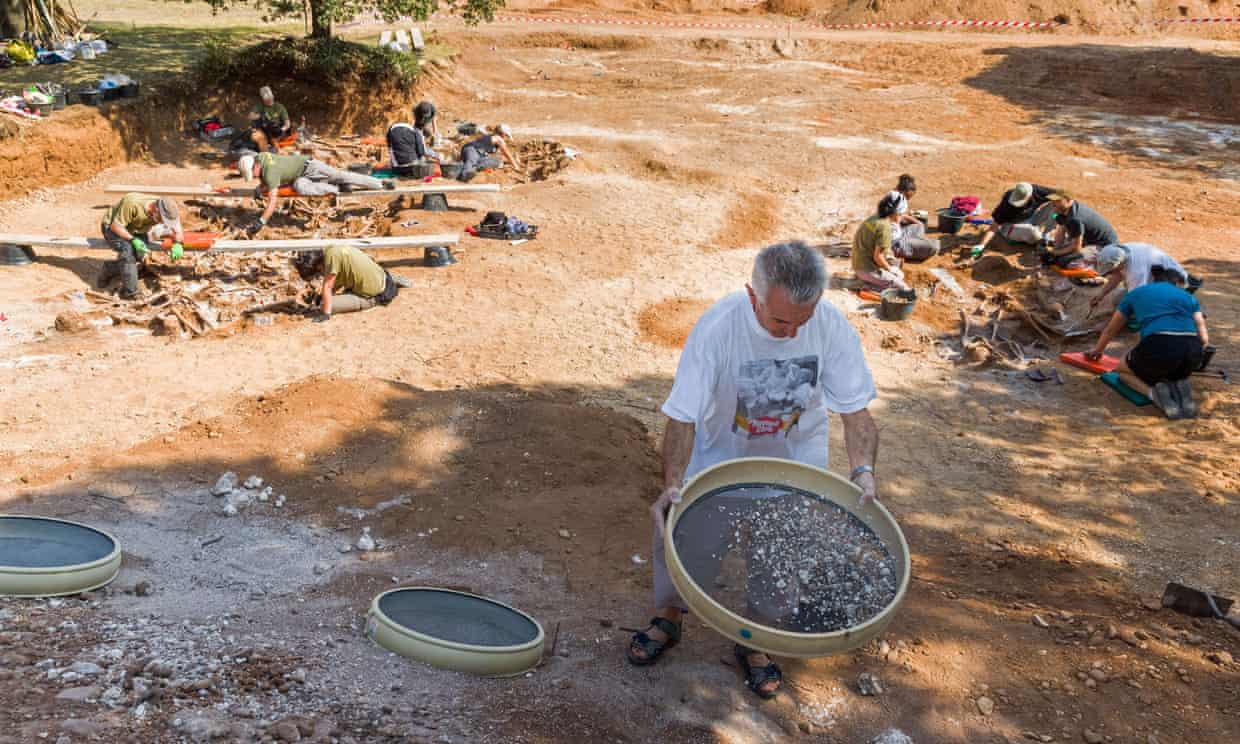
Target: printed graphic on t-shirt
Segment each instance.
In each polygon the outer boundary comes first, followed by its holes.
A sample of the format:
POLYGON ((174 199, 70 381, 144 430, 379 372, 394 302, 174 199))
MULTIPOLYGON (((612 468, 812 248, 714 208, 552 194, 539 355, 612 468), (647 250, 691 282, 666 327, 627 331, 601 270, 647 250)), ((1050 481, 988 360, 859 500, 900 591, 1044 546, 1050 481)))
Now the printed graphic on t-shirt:
POLYGON ((749 361, 741 365, 737 381, 737 406, 732 430, 749 438, 789 433, 808 406, 818 381, 819 362, 817 356, 807 356, 785 360, 771 359, 749 361))

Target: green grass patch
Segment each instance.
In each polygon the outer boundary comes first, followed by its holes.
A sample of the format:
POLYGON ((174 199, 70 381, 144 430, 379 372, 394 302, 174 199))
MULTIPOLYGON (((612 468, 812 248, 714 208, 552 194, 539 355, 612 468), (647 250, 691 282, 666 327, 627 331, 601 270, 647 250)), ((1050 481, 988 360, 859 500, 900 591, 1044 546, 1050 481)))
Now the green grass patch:
MULTIPOLYGON (((91 29, 104 34, 110 45, 109 52, 92 60, 77 59, 65 64, 16 67, 0 71, 0 90, 15 94, 32 83, 53 82, 66 85, 71 91, 86 87, 107 73, 123 73, 145 85, 160 83, 189 70, 208 54, 209 49, 221 46, 236 48, 279 34, 300 32, 300 25, 291 25, 287 28, 224 27, 196 28, 165 26, 138 26, 114 23, 91 23, 91 29)), ((177 5, 168 5, 168 13, 175 12, 177 5)))
POLYGON ((341 38, 322 39, 283 37, 240 48, 226 42, 211 42, 204 55, 195 65, 193 74, 201 86, 218 86, 236 82, 251 82, 257 80, 291 80, 304 85, 316 85, 327 89, 354 88, 358 86, 371 86, 375 89, 405 88, 417 80, 420 57, 341 38))

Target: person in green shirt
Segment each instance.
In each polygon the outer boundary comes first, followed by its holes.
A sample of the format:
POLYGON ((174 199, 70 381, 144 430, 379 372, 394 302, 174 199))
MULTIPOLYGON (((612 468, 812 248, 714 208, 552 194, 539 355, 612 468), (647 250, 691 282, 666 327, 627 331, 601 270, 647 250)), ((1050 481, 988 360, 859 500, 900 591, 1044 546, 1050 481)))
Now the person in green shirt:
POLYGON ((176 202, 169 198, 159 198, 135 192, 124 194, 118 203, 109 209, 101 225, 103 237, 118 256, 117 260, 105 262, 99 281, 100 287, 104 286, 119 273, 122 281, 122 297, 128 299, 138 297, 141 293, 138 278, 138 262, 142 260, 149 250, 144 236, 158 225, 165 226, 175 240, 169 252, 173 260, 179 260, 183 254, 184 235, 176 202))
POLYGON ((294 258, 294 266, 303 280, 312 281, 322 274, 323 280, 319 313, 315 318, 316 322, 327 321, 333 314, 355 312, 371 308, 377 304, 387 305, 396 297, 400 288, 410 286, 409 282, 388 272, 363 251, 350 246, 332 245, 321 251, 311 251, 300 254, 294 258))
POLYGON ((263 213, 248 229, 250 235, 257 233, 269 222, 279 203, 279 189, 284 186, 291 186, 299 196, 321 196, 340 193, 342 189, 346 191, 392 189, 396 186, 394 180, 381 181, 373 177, 333 167, 315 159, 300 155, 283 155, 263 152, 256 156, 242 156, 237 163, 241 176, 248 182, 256 178, 260 182, 255 195, 263 198, 264 191, 266 204, 263 213))
POLYGON ((291 121, 285 105, 275 102, 274 94, 269 86, 263 86, 260 90, 260 103, 251 110, 250 117, 252 124, 251 136, 258 148, 259 152, 278 152, 277 142, 287 136, 291 130, 291 121))
POLYGON ((851 254, 852 266, 858 279, 871 288, 881 290, 893 287, 903 290, 909 289, 892 251, 894 226, 900 219, 900 198, 898 192, 891 192, 879 202, 876 214, 870 217, 861 224, 855 234, 851 254))

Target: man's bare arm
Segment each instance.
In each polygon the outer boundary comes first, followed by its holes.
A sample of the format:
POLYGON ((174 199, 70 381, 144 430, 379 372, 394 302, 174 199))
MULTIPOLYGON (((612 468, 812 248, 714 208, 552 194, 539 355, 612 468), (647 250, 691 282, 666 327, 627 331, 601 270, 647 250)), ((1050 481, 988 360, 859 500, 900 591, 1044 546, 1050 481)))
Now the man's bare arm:
POLYGON ((660 496, 651 507, 651 513, 657 528, 661 534, 665 527, 666 514, 671 505, 680 501, 680 490, 693 450, 695 435, 695 425, 668 418, 662 445, 664 488, 660 496))
MULTIPOLYGON (((867 408, 850 414, 841 414, 844 427, 845 443, 851 471, 863 466, 874 467, 877 458, 879 435, 876 423, 867 408)), ((854 482, 863 490, 862 503, 877 498, 876 480, 873 472, 867 472, 859 475, 854 482)))

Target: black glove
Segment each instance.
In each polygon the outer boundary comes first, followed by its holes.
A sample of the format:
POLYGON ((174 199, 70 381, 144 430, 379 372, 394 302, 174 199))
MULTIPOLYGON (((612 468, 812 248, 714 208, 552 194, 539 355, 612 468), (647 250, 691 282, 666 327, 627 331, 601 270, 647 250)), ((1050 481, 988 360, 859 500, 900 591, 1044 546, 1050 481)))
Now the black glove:
POLYGON ((259 218, 247 227, 246 231, 248 235, 253 236, 263 229, 266 224, 265 220, 259 218))

